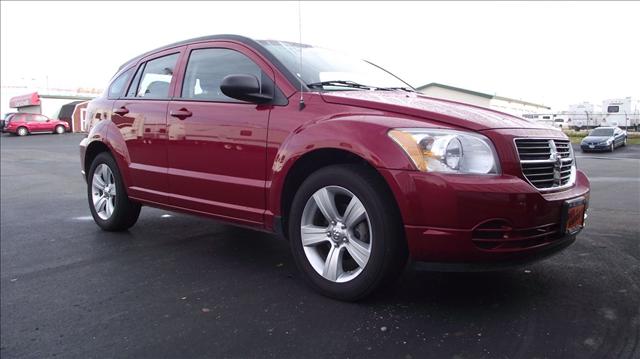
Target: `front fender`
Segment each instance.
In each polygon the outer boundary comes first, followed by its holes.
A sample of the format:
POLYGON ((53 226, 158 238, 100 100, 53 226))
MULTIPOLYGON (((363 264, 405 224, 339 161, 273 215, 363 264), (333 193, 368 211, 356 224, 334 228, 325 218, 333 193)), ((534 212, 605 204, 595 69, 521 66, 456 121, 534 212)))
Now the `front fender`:
MULTIPOLYGON (((272 164, 269 180, 270 184, 268 195, 268 208, 272 215, 278 215, 282 214, 281 199, 287 176, 297 161, 305 155, 314 151, 324 149, 336 149, 349 152, 363 159, 375 168, 413 170, 414 166, 409 158, 404 152, 387 134, 388 130, 395 127, 416 127, 416 120, 383 116, 354 115, 334 118, 317 122, 308 123, 293 131, 289 135, 281 144, 272 164)), ((424 122, 419 123, 424 127, 424 122)))

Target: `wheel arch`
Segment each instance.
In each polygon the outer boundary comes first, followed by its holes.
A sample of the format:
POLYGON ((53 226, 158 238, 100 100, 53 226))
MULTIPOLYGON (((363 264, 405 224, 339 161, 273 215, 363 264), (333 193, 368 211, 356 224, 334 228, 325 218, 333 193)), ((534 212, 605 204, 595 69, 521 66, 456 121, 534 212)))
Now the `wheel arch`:
POLYGON ((397 213, 398 217, 402 222, 402 218, 397 200, 391 187, 383 175, 378 171, 374 165, 358 154, 344 149, 328 147, 313 150, 306 153, 297 158, 292 164, 284 177, 278 200, 279 208, 279 215, 274 217, 274 229, 286 238, 288 238, 288 222, 289 212, 292 205, 295 194, 302 183, 313 173, 325 167, 342 164, 350 164, 355 166, 359 166, 365 171, 372 173, 375 177, 386 190, 385 196, 392 202, 391 209, 397 213))
POLYGON ((90 139, 86 147, 83 163, 83 168, 87 176, 91 165, 97 155, 103 152, 108 152, 115 160, 117 165, 126 189, 128 189, 131 183, 128 169, 129 163, 129 156, 124 139, 113 122, 104 120, 97 123, 88 136, 90 139))
POLYGON ((103 152, 107 152, 113 156, 113 154, 109 147, 105 143, 101 141, 94 141, 89 143, 86 150, 83 165, 83 169, 88 176, 91 165, 96 157, 103 152))

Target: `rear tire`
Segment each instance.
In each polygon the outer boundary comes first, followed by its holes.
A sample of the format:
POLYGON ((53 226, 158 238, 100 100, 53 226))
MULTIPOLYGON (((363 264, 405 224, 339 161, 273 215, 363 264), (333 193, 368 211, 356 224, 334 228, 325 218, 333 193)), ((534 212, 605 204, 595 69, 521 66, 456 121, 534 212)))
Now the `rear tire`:
POLYGON ((66 131, 64 126, 60 125, 59 125, 55 127, 55 131, 53 131, 57 134, 64 134, 66 131))
POLYGON ((98 155, 91 164, 87 181, 87 189, 88 201, 91 213, 97 225, 106 231, 121 231, 126 230, 135 224, 140 214, 141 206, 139 203, 131 201, 127 194, 118 168, 114 158, 108 152, 103 152, 98 155))
POLYGON ((16 130, 16 134, 19 136, 25 136, 29 134, 29 132, 27 128, 25 127, 20 127, 16 130))
POLYGON ((386 284, 392 283, 399 276, 407 261, 408 253, 401 220, 392 195, 384 182, 373 170, 361 165, 335 165, 320 169, 309 176, 300 187, 294 197, 288 220, 290 243, 296 264, 312 287, 325 296, 347 301, 354 301, 365 297, 386 284), (305 232, 305 245, 302 236, 303 224, 305 232), (328 217, 334 218, 333 223, 328 217))

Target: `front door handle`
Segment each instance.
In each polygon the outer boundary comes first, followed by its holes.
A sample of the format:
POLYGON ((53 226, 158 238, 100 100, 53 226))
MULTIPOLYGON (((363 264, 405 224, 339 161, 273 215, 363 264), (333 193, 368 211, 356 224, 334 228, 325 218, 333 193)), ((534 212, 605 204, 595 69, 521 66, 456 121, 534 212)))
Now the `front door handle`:
POLYGON ((172 111, 170 112, 170 116, 175 117, 181 120, 185 120, 184 119, 192 116, 192 112, 186 109, 186 108, 182 108, 176 111, 172 111))
POLYGON ((113 111, 116 114, 121 116, 125 115, 129 113, 129 111, 126 107, 122 106, 122 107, 118 109, 113 111))

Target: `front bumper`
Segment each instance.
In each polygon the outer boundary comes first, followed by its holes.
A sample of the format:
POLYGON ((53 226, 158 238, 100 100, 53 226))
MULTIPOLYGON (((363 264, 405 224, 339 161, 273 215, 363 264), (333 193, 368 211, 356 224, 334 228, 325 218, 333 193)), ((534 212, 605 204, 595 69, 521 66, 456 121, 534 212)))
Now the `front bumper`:
POLYGON ((402 214, 408 246, 413 260, 435 263, 485 267, 498 266, 514 262, 524 262, 541 258, 545 254, 553 253, 553 247, 559 251, 574 242, 576 233, 567 236, 561 231, 563 207, 567 200, 583 197, 588 203, 589 193, 589 181, 582 172, 577 171, 575 186, 559 192, 541 193, 521 178, 509 175, 493 176, 427 174, 415 171, 383 170, 383 175, 391 185, 402 214))
POLYGON ((582 145, 580 146, 582 151, 604 151, 609 150, 611 145, 603 144, 592 145, 594 146, 592 148, 591 145, 580 144, 582 145))

